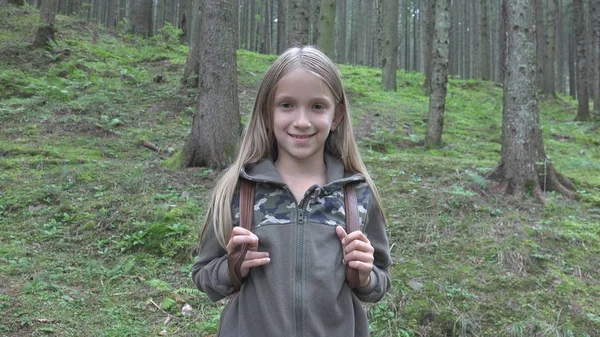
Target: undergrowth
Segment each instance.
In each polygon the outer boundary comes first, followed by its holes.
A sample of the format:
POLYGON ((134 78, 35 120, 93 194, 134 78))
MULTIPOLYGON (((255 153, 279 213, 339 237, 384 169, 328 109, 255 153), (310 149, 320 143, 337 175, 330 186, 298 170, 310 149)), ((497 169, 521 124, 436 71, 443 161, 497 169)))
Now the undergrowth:
MULTIPOLYGON (((174 27, 166 27, 157 37, 145 41, 120 30, 108 30, 64 16, 58 16, 59 33, 50 51, 30 50, 39 14, 31 8, 18 9, 0 6, 0 310, 0 335, 14 336, 54 334, 64 336, 214 335, 224 302, 213 303, 195 289, 190 279, 193 249, 197 246, 202 220, 217 173, 205 168, 182 169, 179 165, 184 138, 188 135, 195 107, 195 91, 180 84, 188 48, 178 44, 174 27), (157 153, 140 145, 145 140, 161 149, 157 153)), ((442 148, 425 150, 421 146, 426 125, 428 99, 422 89, 423 74, 398 71, 398 93, 380 91, 381 70, 341 65, 362 154, 384 198, 393 263, 390 270, 394 287, 380 303, 368 305, 372 336, 600 336, 599 282, 600 248, 600 141, 598 124, 573 122, 576 102, 563 95, 541 102, 542 127, 546 149, 554 166, 576 184, 578 200, 568 200, 549 192, 544 203, 495 194, 484 175, 498 164, 500 152, 502 89, 490 82, 450 80, 442 148)), ((244 121, 252 108, 258 81, 275 57, 238 51, 240 110, 244 121)))

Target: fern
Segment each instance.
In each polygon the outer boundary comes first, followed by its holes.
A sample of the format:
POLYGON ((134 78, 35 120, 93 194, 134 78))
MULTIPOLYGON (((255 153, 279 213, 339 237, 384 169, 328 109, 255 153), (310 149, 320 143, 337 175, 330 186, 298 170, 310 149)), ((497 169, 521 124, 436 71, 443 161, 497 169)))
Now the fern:
POLYGON ((486 190, 488 187, 488 181, 482 176, 470 171, 466 171, 466 174, 470 177, 472 181, 478 185, 481 189, 486 190))
POLYGON ((176 305, 176 300, 170 297, 165 297, 167 298, 164 298, 160 305, 161 309, 167 311, 175 307, 176 305))
POLYGON ((201 295, 201 293, 198 289, 192 288, 179 288, 174 291, 175 294, 179 294, 194 295, 201 295))
POLYGON ((172 289, 171 285, 164 281, 157 279, 153 279, 146 282, 148 283, 148 284, 157 290, 162 292, 171 291, 172 291, 172 289))

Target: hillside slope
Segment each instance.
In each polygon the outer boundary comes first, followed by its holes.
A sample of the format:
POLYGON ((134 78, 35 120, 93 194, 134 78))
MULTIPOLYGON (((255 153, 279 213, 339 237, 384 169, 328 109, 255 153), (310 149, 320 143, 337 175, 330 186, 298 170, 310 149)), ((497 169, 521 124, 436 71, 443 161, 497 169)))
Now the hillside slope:
MULTIPOLYGON (((184 169, 177 167, 178 152, 191 128, 195 90, 183 88, 180 82, 188 47, 178 45, 175 31, 167 30, 146 42, 120 31, 108 31, 68 17, 58 16, 59 34, 51 52, 27 48, 34 38, 39 12, 26 8, 0 7, 0 310, 0 336, 132 336, 153 335, 194 336, 215 334, 222 303, 213 303, 194 289, 189 274, 208 196, 218 174, 206 168, 184 169), (157 153, 140 145, 145 140, 161 148, 157 153), (180 314, 185 302, 193 308, 190 315, 180 314)), ((502 90, 490 82, 450 80, 443 148, 425 151, 418 145, 423 139, 428 98, 421 90, 422 74, 398 72, 399 92, 391 93, 380 90, 381 70, 341 65, 363 156, 383 196, 391 241, 393 289, 382 302, 368 307, 374 336, 600 336, 600 137, 598 124, 573 122, 576 106, 567 96, 541 103, 544 144, 553 164, 577 185, 579 200, 567 200, 550 192, 544 205, 532 199, 518 200, 494 193, 494 184, 482 177, 498 164, 500 149, 502 90)), ((244 121, 251 110, 258 81, 274 57, 238 51, 240 107, 244 121)))

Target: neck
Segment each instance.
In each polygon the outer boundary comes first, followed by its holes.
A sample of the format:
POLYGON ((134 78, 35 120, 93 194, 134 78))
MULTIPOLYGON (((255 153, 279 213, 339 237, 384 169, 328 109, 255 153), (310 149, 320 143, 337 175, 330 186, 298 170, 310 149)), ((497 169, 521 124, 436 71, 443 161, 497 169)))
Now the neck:
POLYGON ((280 156, 274 164, 281 177, 291 177, 293 178, 326 177, 326 167, 323 156, 315 156, 302 160, 297 160, 284 155, 285 156, 280 156))

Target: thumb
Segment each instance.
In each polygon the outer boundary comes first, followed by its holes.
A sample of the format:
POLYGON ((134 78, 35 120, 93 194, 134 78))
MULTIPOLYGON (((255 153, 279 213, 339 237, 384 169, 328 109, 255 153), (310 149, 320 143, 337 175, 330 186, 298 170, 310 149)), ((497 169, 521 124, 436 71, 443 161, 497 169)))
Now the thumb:
POLYGON ((340 241, 344 239, 347 235, 347 234, 343 227, 339 226, 336 226, 336 233, 340 241))

